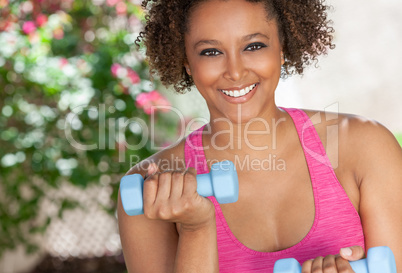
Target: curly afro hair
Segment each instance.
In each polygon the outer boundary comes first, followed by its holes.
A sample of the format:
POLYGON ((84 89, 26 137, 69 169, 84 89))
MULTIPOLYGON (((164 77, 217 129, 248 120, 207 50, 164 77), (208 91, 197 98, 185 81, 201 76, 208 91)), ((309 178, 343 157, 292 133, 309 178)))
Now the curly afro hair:
MULTIPOLYGON (((144 0, 141 5, 149 11, 146 17, 145 29, 137 37, 136 43, 138 47, 142 41, 146 48, 146 54, 149 62, 151 75, 157 74, 164 85, 172 85, 178 93, 183 93, 194 85, 192 78, 186 73, 184 66, 186 60, 184 34, 187 30, 190 12, 199 4, 209 0, 144 0)), ((264 3, 269 19, 275 19, 278 26, 279 38, 282 45, 285 61, 282 70, 282 78, 294 74, 302 74, 306 66, 318 61, 317 56, 328 53, 328 49, 334 49, 331 21, 327 19, 327 10, 331 7, 324 4, 324 0, 245 0, 254 3, 264 3)))

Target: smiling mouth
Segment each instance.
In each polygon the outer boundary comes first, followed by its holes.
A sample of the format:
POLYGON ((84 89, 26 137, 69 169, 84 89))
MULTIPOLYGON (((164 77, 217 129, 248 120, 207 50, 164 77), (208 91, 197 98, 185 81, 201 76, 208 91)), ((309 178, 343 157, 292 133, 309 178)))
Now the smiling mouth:
POLYGON ((219 91, 220 91, 226 95, 232 97, 241 97, 247 94, 257 86, 257 83, 256 83, 240 90, 223 90, 219 89, 219 91))

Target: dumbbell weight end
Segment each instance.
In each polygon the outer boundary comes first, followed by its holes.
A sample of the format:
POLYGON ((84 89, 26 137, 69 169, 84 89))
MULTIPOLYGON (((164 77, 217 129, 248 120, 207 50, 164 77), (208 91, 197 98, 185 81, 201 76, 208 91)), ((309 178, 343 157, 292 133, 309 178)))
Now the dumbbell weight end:
POLYGON ((120 194, 123 207, 124 211, 130 216, 139 215, 144 213, 143 208, 143 186, 144 178, 139 174, 133 174, 125 176, 121 179, 120 186, 120 194))
POLYGON ((386 246, 380 246, 378 247, 374 247, 369 249, 367 253, 367 258, 356 261, 350 262, 352 269, 357 273, 397 273, 396 269, 396 265, 395 258, 390 248, 386 246))
POLYGON ((197 190, 198 194, 204 197, 214 196, 219 204, 223 204, 236 202, 238 200, 239 190, 238 176, 234 164, 230 161, 227 160, 212 164, 210 173, 201 174, 197 175, 197 190))

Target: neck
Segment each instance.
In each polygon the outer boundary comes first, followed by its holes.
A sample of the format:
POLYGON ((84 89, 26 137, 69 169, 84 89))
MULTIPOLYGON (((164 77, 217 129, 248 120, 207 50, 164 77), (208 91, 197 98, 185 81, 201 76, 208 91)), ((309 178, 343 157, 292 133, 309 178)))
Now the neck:
POLYGON ((277 139, 279 139, 285 134, 283 129, 286 119, 286 114, 281 110, 275 107, 270 110, 268 110, 262 115, 257 118, 254 118, 246 120, 243 114, 237 121, 226 117, 211 117, 211 121, 207 127, 205 133, 208 137, 208 145, 213 149, 219 151, 225 151, 238 154, 252 154, 259 151, 271 151, 277 149, 277 139))

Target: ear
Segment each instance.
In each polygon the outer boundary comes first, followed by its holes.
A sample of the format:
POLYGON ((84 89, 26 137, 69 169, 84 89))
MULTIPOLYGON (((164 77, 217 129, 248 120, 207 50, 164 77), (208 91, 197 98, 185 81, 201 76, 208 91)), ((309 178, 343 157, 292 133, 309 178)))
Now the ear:
POLYGON ((188 64, 189 63, 184 63, 184 66, 186 71, 189 76, 191 76, 191 70, 188 64))
POLYGON ((281 65, 284 65, 285 61, 285 59, 283 51, 281 49, 281 65))

